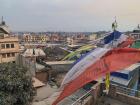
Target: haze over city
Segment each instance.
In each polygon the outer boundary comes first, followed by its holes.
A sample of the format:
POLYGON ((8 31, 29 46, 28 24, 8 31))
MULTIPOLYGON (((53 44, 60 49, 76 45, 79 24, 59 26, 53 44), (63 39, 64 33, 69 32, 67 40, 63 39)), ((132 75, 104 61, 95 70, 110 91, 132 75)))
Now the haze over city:
POLYGON ((116 15, 119 26, 120 27, 118 27, 120 31, 128 31, 128 30, 132 31, 140 22, 140 15, 139 8, 140 0, 0 0, 0 5, 1 9, 0 10, 1 16, 4 16, 4 18, 8 24, 11 28, 12 31, 55 31, 82 32, 86 32, 103 31, 103 30, 107 31, 111 30, 111 25, 113 20, 114 22, 114 18, 116 15))
POLYGON ((140 0, 0 0, 0 105, 140 105, 140 5, 140 0))

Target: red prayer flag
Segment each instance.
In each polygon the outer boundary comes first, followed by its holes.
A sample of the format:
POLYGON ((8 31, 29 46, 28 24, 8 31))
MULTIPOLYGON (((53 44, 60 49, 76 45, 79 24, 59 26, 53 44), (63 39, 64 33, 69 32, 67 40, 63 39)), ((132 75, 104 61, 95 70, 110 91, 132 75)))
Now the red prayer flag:
POLYGON ((53 105, 57 105, 57 103, 58 103, 66 97, 70 95, 80 88, 87 84, 88 83, 92 81, 97 79, 97 78, 101 77, 107 73, 110 72, 112 72, 123 69, 133 64, 138 62, 139 60, 140 62, 140 50, 139 50, 132 48, 118 48, 111 50, 105 54, 102 58, 95 63, 89 67, 79 76, 75 79, 70 82, 70 83, 66 85, 60 95, 57 99, 53 104, 53 105))

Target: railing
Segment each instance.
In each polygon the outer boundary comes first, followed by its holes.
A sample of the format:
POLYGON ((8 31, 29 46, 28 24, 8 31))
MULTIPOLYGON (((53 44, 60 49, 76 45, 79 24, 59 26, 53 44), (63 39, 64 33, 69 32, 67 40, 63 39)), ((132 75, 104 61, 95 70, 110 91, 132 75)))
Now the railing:
POLYGON ((82 96, 78 99, 72 104, 70 105, 84 105, 85 100, 91 95, 92 90, 89 91, 82 96))
MULTIPOLYGON (((118 92, 126 95, 133 96, 139 98, 140 98, 140 91, 138 90, 133 89, 121 86, 117 85, 111 85, 116 88, 116 92, 118 92)), ((84 105, 85 104, 85 100, 90 96, 91 96, 91 92, 94 90, 91 90, 89 91, 79 98, 73 103, 70 105, 84 105)))
POLYGON ((140 98, 140 91, 138 90, 133 89, 121 86, 115 85, 116 89, 116 92, 118 92, 128 95, 140 98))

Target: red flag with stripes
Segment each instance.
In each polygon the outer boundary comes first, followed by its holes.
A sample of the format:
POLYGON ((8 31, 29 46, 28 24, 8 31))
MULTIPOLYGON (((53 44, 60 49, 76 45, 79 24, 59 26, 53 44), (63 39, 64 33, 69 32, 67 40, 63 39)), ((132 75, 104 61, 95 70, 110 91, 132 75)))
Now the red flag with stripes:
POLYGON ((131 48, 117 48, 112 50, 111 50, 106 53, 103 57, 92 65, 87 68, 86 69, 86 70, 75 79, 70 82, 70 83, 65 86, 63 90, 59 96, 53 104, 54 105, 56 105, 62 100, 66 97, 67 97, 73 93, 77 90, 85 85, 90 82, 96 79, 101 77, 107 73, 110 72, 112 72, 123 69, 133 64, 138 62, 139 60, 140 62, 140 50, 135 49, 131 48))

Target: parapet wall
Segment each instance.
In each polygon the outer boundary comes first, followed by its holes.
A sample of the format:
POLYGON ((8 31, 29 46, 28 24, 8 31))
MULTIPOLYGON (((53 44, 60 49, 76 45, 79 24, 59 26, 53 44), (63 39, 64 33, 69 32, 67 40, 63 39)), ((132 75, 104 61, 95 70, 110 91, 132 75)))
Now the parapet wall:
POLYGON ((64 73, 68 72, 71 68, 74 61, 53 61, 49 62, 47 62, 45 63, 49 65, 53 68, 51 69, 55 71, 58 73, 64 73))
POLYGON ((117 92, 116 95, 115 99, 119 100, 130 105, 140 105, 140 98, 135 97, 127 95, 117 92))
POLYGON ((115 99, 128 104, 131 105, 140 105, 140 98, 133 96, 132 96, 119 92, 116 91, 117 87, 112 85, 110 87, 109 96, 115 99))

